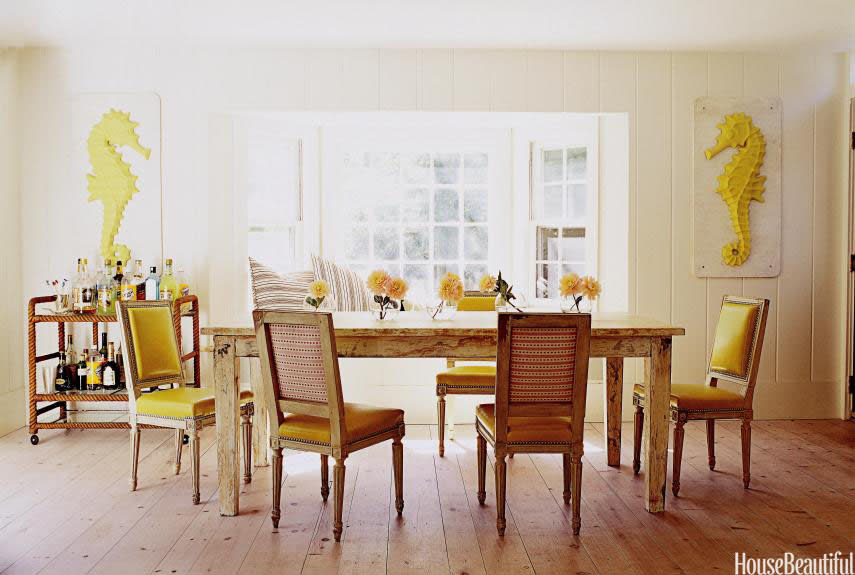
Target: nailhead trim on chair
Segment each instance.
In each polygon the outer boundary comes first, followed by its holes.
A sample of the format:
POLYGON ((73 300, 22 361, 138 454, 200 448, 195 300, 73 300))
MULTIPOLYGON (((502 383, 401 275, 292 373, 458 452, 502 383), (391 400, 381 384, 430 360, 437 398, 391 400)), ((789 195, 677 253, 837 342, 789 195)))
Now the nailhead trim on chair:
MULTIPOLYGON (((401 424, 396 424, 395 426, 364 436, 359 437, 353 440, 349 440, 347 443, 348 445, 356 443, 396 430, 401 424)), ((312 445, 329 446, 330 442, 323 442, 308 440, 286 436, 278 435, 279 439, 312 445)))
MULTIPOLYGON (((216 415, 215 413, 206 414, 194 417, 186 417, 164 416, 139 412, 135 415, 150 418, 154 418, 175 421, 188 421, 203 422, 209 419, 215 419, 216 415)), ((251 402, 241 406, 241 412, 244 414, 254 414, 254 404, 251 402)))

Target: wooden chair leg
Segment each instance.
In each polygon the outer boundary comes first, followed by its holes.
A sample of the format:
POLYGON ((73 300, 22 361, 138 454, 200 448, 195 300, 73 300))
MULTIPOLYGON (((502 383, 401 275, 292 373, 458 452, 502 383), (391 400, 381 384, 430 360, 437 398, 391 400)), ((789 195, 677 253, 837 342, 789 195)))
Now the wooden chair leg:
POLYGON ((399 516, 402 515, 404 506, 403 493, 403 445, 400 438, 395 438, 392 445, 395 492, 395 507, 399 516))
POLYGON ((579 535, 581 526, 581 499, 582 467, 581 455, 572 455, 571 469, 572 481, 571 479, 572 489, 572 527, 574 535, 579 535))
POLYGON ((329 483, 329 476, 328 455, 324 454, 321 454, 321 495, 324 502, 327 502, 330 490, 329 483))
POLYGON ((243 482, 246 484, 250 483, 252 479, 252 421, 250 415, 241 415, 241 423, 243 438, 244 464, 244 469, 243 482))
POLYGON ((130 483, 130 491, 135 491, 137 487, 138 466, 139 460, 140 438, 140 429, 135 427, 130 430, 130 467, 131 465, 129 485, 130 483))
POLYGON ((281 490, 283 462, 282 451, 282 447, 274 447, 272 450, 272 468, 273 490, 273 500, 272 505, 271 518, 274 529, 278 528, 279 522, 281 515, 281 490))
POLYGON ((714 470, 716 464, 715 453, 715 419, 708 419, 706 422, 707 442, 708 452, 708 462, 710 470, 714 470))
POLYGON ((750 480, 750 463, 751 441, 751 420, 746 418, 742 420, 741 432, 742 448, 743 483, 746 490, 749 486, 750 480))
POLYGON ((189 440, 189 445, 191 453, 192 492, 192 500, 194 505, 200 503, 200 448, 198 431, 194 430, 188 430, 189 440))
POLYGON ((487 458, 486 453, 486 441, 479 433, 477 436, 477 462, 478 484, 477 499, 478 497, 479 504, 484 504, 486 497, 485 482, 486 484, 486 462, 487 458))
POLYGON ((633 464, 633 472, 637 475, 640 471, 641 463, 640 458, 642 441, 644 417, 644 411, 642 406, 636 406, 634 421, 633 464))
POLYGON ((496 454, 495 467, 496 495, 497 515, 497 529, 499 536, 504 536, 506 525, 506 487, 507 465, 504 455, 500 456, 496 454))
POLYGON ((672 476, 672 492, 674 496, 677 496, 680 488, 680 477, 682 453, 685 432, 684 429, 685 422, 679 421, 675 424, 674 433, 674 443, 672 476))
POLYGON ((176 450, 174 466, 174 472, 176 476, 180 473, 184 431, 183 429, 177 429, 176 432, 175 446, 176 450))
POLYGON ((564 504, 566 505, 570 503, 571 499, 572 479, 571 456, 568 452, 563 455, 563 496, 564 504))
POLYGON ((446 409, 446 400, 444 395, 440 395, 437 400, 438 422, 438 450, 440 458, 444 456, 445 423, 446 409))
POLYGON ((345 475, 345 458, 336 458, 334 466, 334 538, 336 542, 340 542, 343 529, 343 502, 345 475))

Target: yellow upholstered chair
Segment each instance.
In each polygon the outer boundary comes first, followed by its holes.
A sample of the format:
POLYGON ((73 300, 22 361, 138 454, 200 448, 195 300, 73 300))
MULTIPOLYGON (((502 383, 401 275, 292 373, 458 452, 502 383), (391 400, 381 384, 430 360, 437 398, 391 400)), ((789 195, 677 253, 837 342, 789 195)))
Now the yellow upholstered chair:
POLYGON ((255 311, 254 315, 257 343, 263 378, 263 402, 269 415, 270 443, 273 453, 273 506, 271 516, 274 528, 278 527, 281 514, 282 448, 319 453, 321 457, 321 496, 325 502, 329 494, 328 457, 334 457, 334 539, 339 542, 342 534, 342 510, 345 475, 345 461, 349 454, 369 446, 391 439, 395 485, 395 504, 399 516, 403 510, 403 439, 405 431, 403 410, 347 403, 343 402, 332 315, 328 313, 255 311))
POLYGON ((572 502, 572 526, 574 534, 578 534, 581 526, 580 512, 584 421, 586 401, 591 322, 590 314, 546 314, 498 313, 497 373, 495 403, 478 405, 476 412, 478 479, 478 499, 481 504, 485 502, 486 443, 494 447, 498 534, 503 535, 505 530, 506 468, 505 456, 515 453, 561 453, 563 457, 563 496, 565 504, 572 502))
MULTIPOLYGON (((494 393, 496 372, 495 365, 470 365, 458 366, 457 363, 465 361, 493 361, 493 358, 471 359, 447 358, 447 370, 436 375, 436 388, 438 420, 438 451, 440 456, 444 456, 444 447, 446 420, 446 396, 463 394, 468 395, 490 395, 494 393)), ((478 311, 495 311, 495 293, 469 292, 465 293, 457 308, 459 312, 478 311)), ((449 424, 449 438, 453 440, 454 425, 452 420, 449 424)))
MULTIPOLYGON (((203 426, 215 423, 214 393, 211 389, 186 387, 179 346, 170 301, 131 301, 117 303, 118 315, 125 354, 125 377, 128 394, 131 453, 130 489, 136 490, 140 442, 140 425, 176 429, 176 452, 174 470, 177 475, 180 471, 181 455, 184 433, 189 436, 193 485, 193 504, 199 504, 199 453, 198 432, 203 426), (172 385, 171 389, 158 389, 166 385, 172 385)), ((244 450, 244 482, 251 482, 251 444, 253 404, 251 391, 241 391, 241 410, 244 450)))
MULTIPOLYGON (((748 488, 750 481, 750 460, 752 405, 768 314, 769 300, 725 295, 723 299, 705 384, 675 384, 671 386, 670 415, 675 424, 674 433, 672 492, 676 497, 680 488, 680 474, 685 422, 692 420, 706 420, 709 468, 715 468, 714 425, 716 419, 741 419, 742 460, 744 488, 748 488)), ((636 405, 633 468, 636 474, 640 469, 640 449, 643 430, 643 411, 645 388, 636 384, 633 391, 633 400, 636 405)))

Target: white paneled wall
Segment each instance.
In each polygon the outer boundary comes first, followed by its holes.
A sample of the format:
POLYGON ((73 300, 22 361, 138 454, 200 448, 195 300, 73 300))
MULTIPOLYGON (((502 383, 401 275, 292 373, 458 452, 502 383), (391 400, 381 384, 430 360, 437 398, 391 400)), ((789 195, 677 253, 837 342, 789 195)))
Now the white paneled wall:
MULTIPOLYGON (((215 234, 209 223, 228 214, 215 204, 219 182, 211 181, 212 157, 221 135, 214 116, 232 110, 440 110, 608 112, 625 113, 629 128, 629 309, 686 327, 687 336, 675 340, 673 380, 680 382, 701 382, 722 294, 762 295, 772 300, 756 405, 758 417, 842 416, 844 370, 846 230, 844 99, 848 86, 847 55, 692 53, 544 52, 461 50, 312 50, 112 47, 75 53, 64 58, 69 91, 154 91, 161 95, 163 106, 164 233, 167 252, 190 266, 203 302, 215 302, 218 285, 231 281, 211 271, 216 254, 201 240, 215 234), (696 97, 715 95, 745 97, 778 96, 783 100, 783 257, 781 277, 768 279, 696 279, 692 274, 692 103, 696 97)), ((429 370, 411 386, 391 386, 376 394, 404 403, 414 421, 433 419, 432 377, 429 370)), ((22 195, 29 205, 49 205, 60 191, 38 179, 38 159, 32 154, 22 164, 22 195)), ((26 261, 50 260, 58 235, 37 243, 34 229, 22 233, 26 261)), ((39 265, 24 267, 24 294, 38 290, 39 265)), ((73 261, 77 246, 60 247, 61 261, 73 261)), ((49 56, 40 52, 26 59, 27 66, 37 67, 49 56)), ((590 418, 601 416, 601 402, 591 400, 590 418)), ((627 370, 629 379, 640 375, 637 364, 627 370)), ((37 117, 29 128, 46 131, 37 117)), ((218 309, 205 309, 206 315, 223 317, 218 309)), ((461 404, 460 415, 472 412, 461 404)), ((600 397, 596 385, 591 399, 600 397)))
POLYGON ((17 135, 18 121, 18 56, 16 51, 0 49, 0 205, 0 268, 3 278, 0 284, 0 373, 0 436, 21 424, 24 411, 25 395, 23 370, 24 364, 22 337, 23 310, 21 293, 20 260, 20 237, 19 212, 17 135))

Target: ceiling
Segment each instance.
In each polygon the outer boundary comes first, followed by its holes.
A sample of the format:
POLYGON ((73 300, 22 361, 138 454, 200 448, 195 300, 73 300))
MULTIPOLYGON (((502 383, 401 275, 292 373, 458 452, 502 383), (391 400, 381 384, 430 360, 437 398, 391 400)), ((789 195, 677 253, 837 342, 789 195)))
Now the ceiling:
POLYGON ((855 50, 855 0, 446 0, 238 0, 0 0, 0 44, 11 46, 137 41, 324 47, 454 47, 550 49, 647 50, 786 50, 790 49, 855 50))

